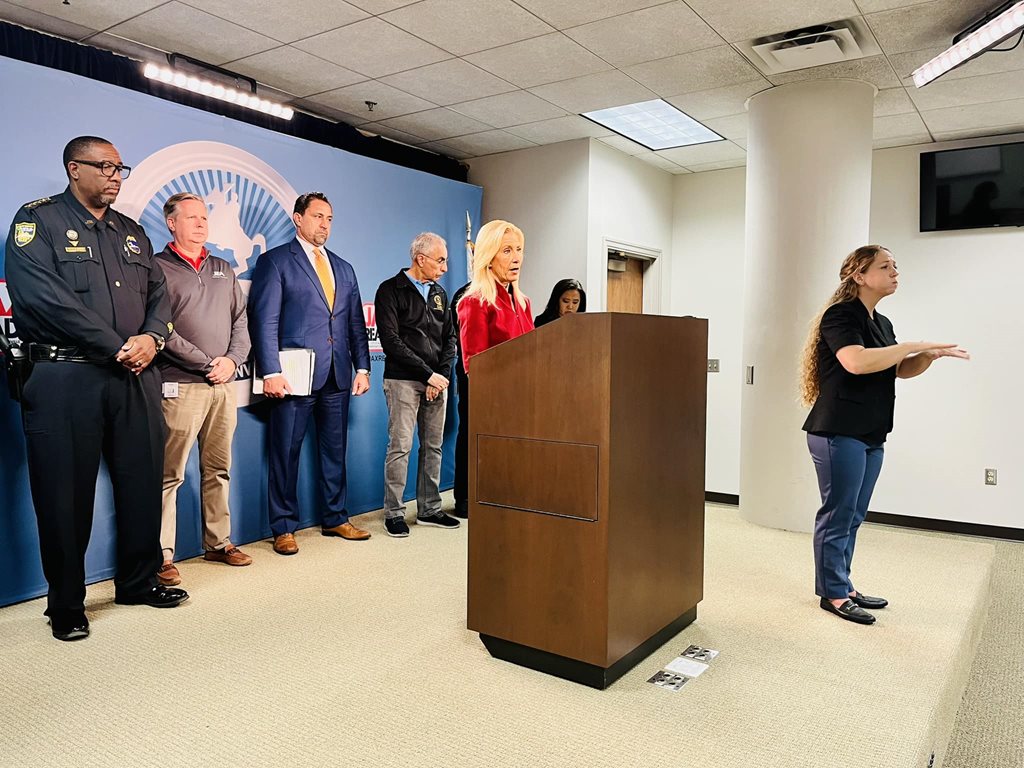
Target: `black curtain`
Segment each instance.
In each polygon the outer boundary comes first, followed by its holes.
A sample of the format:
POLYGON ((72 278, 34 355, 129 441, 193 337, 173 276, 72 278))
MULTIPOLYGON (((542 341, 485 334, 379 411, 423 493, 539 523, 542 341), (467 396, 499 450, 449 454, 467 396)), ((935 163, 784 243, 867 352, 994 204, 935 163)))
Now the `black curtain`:
POLYGON ((72 73, 234 119, 277 132, 458 181, 467 181, 467 169, 456 160, 376 137, 368 138, 348 124, 335 123, 296 111, 292 120, 287 121, 151 80, 144 76, 139 62, 117 54, 54 37, 0 21, 0 55, 72 73))

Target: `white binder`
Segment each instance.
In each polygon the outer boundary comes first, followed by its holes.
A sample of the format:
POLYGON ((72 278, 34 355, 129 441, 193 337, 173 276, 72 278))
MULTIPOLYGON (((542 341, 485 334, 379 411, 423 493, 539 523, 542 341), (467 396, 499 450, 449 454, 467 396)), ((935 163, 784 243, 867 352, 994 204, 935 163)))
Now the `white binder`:
MULTIPOLYGON (((293 395, 307 396, 311 394, 313 377, 315 366, 315 351, 310 348, 282 349, 279 354, 283 374, 291 386, 293 395)), ((253 394, 263 394, 263 377, 253 377, 252 384, 253 394)))

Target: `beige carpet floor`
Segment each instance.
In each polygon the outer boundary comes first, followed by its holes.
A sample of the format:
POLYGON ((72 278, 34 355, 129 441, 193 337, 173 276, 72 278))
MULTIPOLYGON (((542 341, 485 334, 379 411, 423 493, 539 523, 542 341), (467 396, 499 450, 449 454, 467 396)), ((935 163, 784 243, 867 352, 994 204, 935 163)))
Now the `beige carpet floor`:
POLYGON ((860 589, 892 600, 873 628, 856 626, 820 611, 814 598, 809 537, 745 524, 731 508, 708 507, 705 596, 697 621, 604 693, 493 660, 465 625, 466 526, 457 531, 415 527, 404 541, 385 537, 379 512, 359 518, 375 535, 365 544, 325 538, 313 530, 299 533, 300 554, 280 558, 265 541, 245 547, 256 561, 244 570, 195 560, 180 566, 193 599, 176 610, 113 606, 110 582, 88 588, 93 636, 82 643, 64 644, 50 638, 39 600, 0 609, 0 765, 21 768, 59 766, 481 766, 615 767, 630 766, 924 768, 949 681, 963 678, 970 659, 961 656, 985 614, 993 544, 866 526, 861 535, 855 576, 860 589), (674 693, 644 682, 692 642, 722 651, 708 672, 674 693))

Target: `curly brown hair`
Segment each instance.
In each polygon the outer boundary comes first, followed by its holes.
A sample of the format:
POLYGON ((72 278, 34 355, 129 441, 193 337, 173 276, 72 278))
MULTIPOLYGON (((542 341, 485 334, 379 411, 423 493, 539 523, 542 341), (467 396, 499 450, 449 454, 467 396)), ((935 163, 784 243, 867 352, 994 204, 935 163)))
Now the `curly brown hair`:
POLYGON ((820 325, 823 314, 830 307, 838 303, 855 300, 858 296, 858 285, 854 279, 854 275, 866 272, 880 252, 892 253, 888 248, 878 244, 861 246, 845 257, 839 272, 840 283, 831 297, 813 319, 803 351, 801 360, 800 399, 804 406, 809 407, 813 405, 819 394, 819 375, 817 349, 821 338, 820 325))

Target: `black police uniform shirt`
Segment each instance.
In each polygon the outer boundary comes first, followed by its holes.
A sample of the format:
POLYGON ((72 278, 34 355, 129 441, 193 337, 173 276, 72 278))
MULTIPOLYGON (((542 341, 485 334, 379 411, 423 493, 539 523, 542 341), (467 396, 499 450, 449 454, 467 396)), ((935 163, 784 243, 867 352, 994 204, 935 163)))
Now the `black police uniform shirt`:
POLYGON ((16 214, 7 240, 5 271, 13 306, 14 322, 23 341, 77 348, 79 353, 102 362, 111 360, 129 336, 150 332, 166 338, 173 328, 163 272, 153 262, 153 248, 140 225, 110 207, 99 221, 67 189, 60 195, 26 204, 16 214))
POLYGON ((882 444, 893 426, 896 366, 875 373, 855 375, 848 372, 835 355, 843 347, 857 345, 870 349, 891 346, 897 343, 892 324, 887 318, 876 311, 873 319, 862 301, 855 299, 831 305, 824 313, 821 320, 821 336, 816 350, 819 374, 819 394, 803 427, 804 431, 823 436, 843 435, 857 438, 870 445, 882 444))

